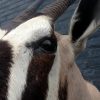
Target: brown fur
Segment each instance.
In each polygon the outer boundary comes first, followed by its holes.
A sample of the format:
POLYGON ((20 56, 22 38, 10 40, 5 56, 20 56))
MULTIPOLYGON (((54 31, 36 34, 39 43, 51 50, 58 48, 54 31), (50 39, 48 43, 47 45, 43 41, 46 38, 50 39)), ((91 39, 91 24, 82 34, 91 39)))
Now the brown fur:
POLYGON ((13 64, 12 58, 13 60, 13 55, 12 46, 6 41, 4 41, 0 40, 0 100, 6 100, 7 98, 8 85, 10 70, 12 62, 13 64))
POLYGON ((96 89, 97 88, 85 80, 83 78, 81 73, 79 69, 75 63, 74 58, 74 52, 71 40, 70 41, 70 36, 66 36, 68 35, 64 36, 60 36, 59 39, 58 46, 59 44, 59 49, 61 64, 60 77, 60 81, 62 82, 61 86, 62 85, 66 84, 66 81, 64 80, 67 80, 67 87, 66 85, 67 89, 67 93, 66 95, 68 96, 66 100, 100 100, 100 92, 96 89))
POLYGON ((48 88, 48 75, 51 69, 53 62, 53 61, 55 57, 55 55, 45 54, 37 54, 39 55, 35 55, 31 61, 31 62, 29 66, 27 80, 27 85, 24 92, 23 93, 22 100, 34 100, 32 99, 37 100, 45 100, 47 94, 48 88))
MULTIPOLYGON (((58 42, 59 48, 59 52, 60 56, 59 57, 61 62, 60 77, 59 96, 59 100, 100 100, 100 94, 98 90, 91 84, 85 81, 82 76, 80 71, 75 63, 74 58, 74 53, 75 49, 72 44, 71 38, 70 36, 57 36, 59 37, 58 42)), ((51 61, 46 59, 48 59, 48 56, 46 56, 42 55, 42 56, 44 59, 41 58, 41 56, 34 59, 32 61, 29 67, 29 72, 30 74, 33 70, 34 75, 32 76, 30 75, 29 77, 33 79, 36 78, 35 75, 38 75, 38 77, 40 80, 39 84, 36 84, 34 81, 33 84, 35 88, 37 88, 36 85, 43 85, 42 88, 38 87, 37 92, 38 93, 43 93, 45 86, 44 86, 45 84, 41 82, 46 82, 40 79, 48 80, 47 79, 48 73, 50 70, 53 63, 52 61, 50 62, 48 61, 51 61), (44 69, 43 67, 46 67, 46 73, 41 73, 45 71, 41 70, 44 69), (36 69, 37 66, 42 68, 37 68, 40 70, 36 70, 36 69), (48 67, 47 69, 47 65, 50 66, 49 69, 48 67), (48 65, 48 64, 52 64, 51 65, 48 65), (41 62, 36 62, 39 61, 41 62), (46 66, 44 65, 46 64, 46 66), (34 64, 34 68, 33 66, 34 64)), ((58 14, 56 15, 55 16, 61 15, 59 14, 63 12, 64 11, 59 12, 60 10, 57 11, 53 13, 58 14)), ((34 95, 29 96, 25 97, 23 96, 24 98, 28 100, 29 99, 31 100, 31 96, 33 96, 34 95)), ((50 9, 50 11, 47 15, 52 17, 53 18, 51 15, 52 15, 54 16, 54 14, 50 13, 51 11, 50 9), (52 14, 50 15, 48 14, 52 14)), ((75 51, 80 52, 80 46, 82 45, 79 45, 79 49, 75 51)), ((62 8, 62 6, 56 6, 54 7, 60 8, 62 8)), ((27 90, 27 94, 28 93, 31 91, 29 90, 27 90)), ((76 31, 73 33, 81 33, 76 31)), ((38 95, 37 95, 38 98, 42 100, 40 96, 39 98, 38 95)), ((59 4, 63 4, 65 5, 65 3, 61 3, 59 4)), ((33 81, 30 79, 26 79, 31 81, 33 81)), ((29 82, 28 84, 27 82, 28 86, 30 86, 29 82)), ((32 89, 31 86, 29 89, 33 90, 32 89)), ((67 7, 69 6, 66 2, 67 7)), ((52 57, 49 58, 52 60, 52 57)), ((55 21, 55 17, 53 20, 55 21)), ((83 24, 81 27, 83 28, 83 24)), ((79 26, 77 29, 79 30, 79 26)), ((75 36, 79 36, 77 35, 75 34, 75 36)), ((85 22, 87 21, 82 20, 85 22)), ((85 25, 87 24, 82 23, 85 25)), ((13 28, 15 27, 10 26, 13 28)), ((71 37, 73 38, 75 38, 76 37, 71 37)), ((64 2, 66 1, 64 0, 63 0, 64 2)), ((54 8, 53 7, 49 7, 52 8, 54 8)), ((52 10, 55 11, 55 9, 52 10)), ((89 16, 86 14, 85 14, 85 15, 89 16)), ((46 95, 44 94, 43 94, 44 96, 46 95)), ((63 7, 66 8, 65 6, 63 7)), ((48 12, 47 8, 46 9, 48 12)), ((87 11, 86 9, 85 11, 87 11)), ((27 89, 27 87, 25 88, 27 89)), ((90 13, 90 10, 89 11, 90 13)), ((81 28, 80 29, 81 31, 81 28)), ((47 90, 47 87, 46 88, 47 90)), ((36 91, 35 92, 36 94, 36 91)), ((34 97, 35 99, 35 96, 34 97)))

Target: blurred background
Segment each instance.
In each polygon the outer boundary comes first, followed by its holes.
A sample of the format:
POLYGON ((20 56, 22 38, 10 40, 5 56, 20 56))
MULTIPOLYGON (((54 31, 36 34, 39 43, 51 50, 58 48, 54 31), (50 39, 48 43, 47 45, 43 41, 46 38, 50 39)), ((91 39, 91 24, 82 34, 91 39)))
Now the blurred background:
MULTIPOLYGON (((76 61, 79 66, 80 69, 85 79, 86 79, 95 85, 96 85, 96 86, 100 91, 100 29, 98 29, 89 39, 87 43, 87 46, 85 50, 77 57, 76 61)), ((34 2, 36 0, 0 0, 0 28, 3 24, 4 25, 17 16, 18 14, 24 10, 34 2)), ((62 34, 67 34, 68 32, 70 21, 72 15, 75 9, 76 8, 79 1, 80 0, 76 0, 75 3, 70 6, 65 12, 57 21, 55 26, 55 30, 61 33, 62 34)), ((43 4, 41 4, 40 8, 38 10, 42 9, 44 7, 54 1, 55 0, 45 0, 43 4)))

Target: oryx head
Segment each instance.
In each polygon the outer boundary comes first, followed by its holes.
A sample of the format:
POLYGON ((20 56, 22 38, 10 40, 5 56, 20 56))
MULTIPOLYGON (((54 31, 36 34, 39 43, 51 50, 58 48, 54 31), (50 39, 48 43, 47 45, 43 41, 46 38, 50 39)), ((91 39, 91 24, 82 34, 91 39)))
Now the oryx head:
MULTIPOLYGON (((82 21, 86 21, 86 23, 88 23, 85 28, 82 28, 83 32, 77 31, 81 28, 78 26, 84 26, 85 23, 82 23, 77 26, 76 22, 80 23, 81 19, 85 14, 90 14, 83 11, 85 10, 81 10, 82 3, 85 7, 84 9, 89 5, 86 5, 86 7, 84 2, 87 0, 81 0, 81 1, 72 19, 70 28, 69 35, 65 36, 61 36, 55 33, 54 30, 54 22, 65 9, 67 6, 68 1, 66 0, 59 0, 54 3, 53 6, 48 7, 44 9, 39 13, 38 13, 31 19, 23 23, 10 32, 0 40, 0 64, 1 68, 0 77, 1 83, 2 88, 0 88, 0 92, 1 92, 0 96, 1 100, 66 100, 67 96, 67 90, 66 73, 66 68, 65 69, 62 67, 65 62, 67 62, 65 67, 69 68, 74 65, 74 51, 76 52, 77 45, 78 40, 84 39, 83 37, 86 33, 84 32, 88 32, 89 35, 95 29, 93 28, 88 28, 92 25, 96 25, 91 22, 94 22, 97 16, 91 17, 93 18, 89 21, 88 22, 89 18, 95 14, 95 8, 99 1, 95 3, 92 3, 93 6, 89 6, 91 11, 91 7, 94 7, 91 12, 91 16, 89 16, 88 20, 83 18, 82 21), (76 33, 78 34, 76 38, 76 33), (82 16, 78 15, 82 14, 82 16)), ((88 1, 87 3, 89 3, 89 0, 88 1)), ((91 1, 94 2, 94 0, 91 1)), ((95 28, 99 25, 95 24, 98 25, 95 28)))
MULTIPOLYGON (((0 69, 0 88, 0 99, 3 100, 45 100, 49 98, 50 96, 48 98, 48 93, 51 89, 51 85, 49 90, 49 75, 50 76, 54 77, 49 73, 51 72, 56 73, 52 71, 51 70, 56 67, 52 67, 56 65, 57 45, 57 39, 54 33, 54 22, 63 12, 68 6, 68 1, 66 0, 58 0, 54 2, 53 5, 48 6, 45 8, 40 12, 35 14, 33 18, 23 23, 11 31, 0 40, 0 69)), ((53 94, 51 94, 55 97, 57 97, 56 95, 57 93, 53 94)), ((51 84, 54 84, 51 82, 50 80, 50 85, 51 84)), ((56 86, 55 82, 53 87, 56 86)))

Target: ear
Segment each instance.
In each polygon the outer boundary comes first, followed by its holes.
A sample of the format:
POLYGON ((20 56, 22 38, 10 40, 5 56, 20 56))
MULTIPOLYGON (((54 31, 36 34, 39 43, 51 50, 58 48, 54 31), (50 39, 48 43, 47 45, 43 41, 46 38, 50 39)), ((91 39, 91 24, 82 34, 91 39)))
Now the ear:
POLYGON ((78 53, 85 47, 87 38, 99 27, 100 23, 100 12, 99 14, 100 10, 100 0, 81 0, 78 5, 78 6, 75 11, 71 20, 70 29, 69 33, 71 36, 72 41, 74 45, 75 51, 77 53, 78 53))

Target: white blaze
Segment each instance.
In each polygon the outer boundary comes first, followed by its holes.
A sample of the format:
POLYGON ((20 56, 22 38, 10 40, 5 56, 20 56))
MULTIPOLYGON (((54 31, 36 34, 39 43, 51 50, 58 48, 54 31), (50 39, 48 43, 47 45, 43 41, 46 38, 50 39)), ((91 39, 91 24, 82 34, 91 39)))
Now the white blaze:
POLYGON ((18 53, 16 56, 15 54, 13 59, 14 63, 11 68, 10 71, 9 83, 8 94, 8 98, 7 96, 8 100, 21 100, 21 96, 26 84, 27 74, 29 64, 31 60, 31 55, 30 57, 31 53, 29 50, 28 50, 24 48, 19 50, 20 53, 19 54, 17 50, 17 54, 18 53))
POLYGON ((31 61, 33 55, 32 54, 31 49, 26 47, 27 42, 28 43, 31 43, 38 40, 43 37, 48 36, 48 37, 51 36, 52 32, 51 34, 51 28, 52 28, 50 24, 51 24, 50 19, 48 17, 44 16, 40 16, 36 17, 27 21, 28 22, 23 23, 20 25, 15 29, 10 32, 5 36, 1 39, 7 41, 12 45, 13 49, 13 62, 12 66, 10 70, 9 84, 8 89, 8 97, 7 95, 8 100, 21 100, 21 96, 23 91, 25 88, 27 76, 27 73, 30 61, 31 61))
POLYGON ((49 75, 48 79, 49 77, 48 82, 48 91, 46 100, 58 100, 58 96, 59 84, 59 80, 60 66, 60 58, 58 52, 57 52, 54 62, 54 63, 51 70, 49 74, 49 75))

